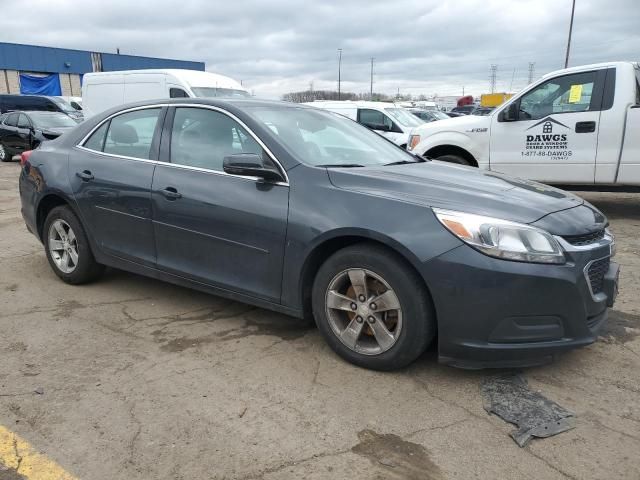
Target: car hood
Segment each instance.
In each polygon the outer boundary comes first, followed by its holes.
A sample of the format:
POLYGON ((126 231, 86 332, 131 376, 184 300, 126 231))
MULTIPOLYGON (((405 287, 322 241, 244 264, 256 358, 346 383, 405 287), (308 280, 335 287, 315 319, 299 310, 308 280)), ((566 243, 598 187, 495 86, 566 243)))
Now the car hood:
POLYGON ((75 127, 49 127, 45 128, 40 129, 44 134, 57 135, 61 135, 73 129, 75 127))
MULTIPOLYGON (((327 169, 332 184, 339 188, 423 205, 494 217, 522 223, 533 223, 553 213, 581 206, 585 202, 580 198, 567 192, 535 182, 473 168, 435 161, 421 163, 389 166, 342 169, 338 168, 327 169)), ((551 232, 558 234, 566 234, 561 232, 551 232)))
POLYGON ((476 128, 489 128, 490 124, 490 116, 463 115, 465 116, 454 117, 447 119, 440 120, 436 122, 430 122, 415 128, 412 134, 421 134, 434 130, 443 131, 441 130, 464 131, 476 128))

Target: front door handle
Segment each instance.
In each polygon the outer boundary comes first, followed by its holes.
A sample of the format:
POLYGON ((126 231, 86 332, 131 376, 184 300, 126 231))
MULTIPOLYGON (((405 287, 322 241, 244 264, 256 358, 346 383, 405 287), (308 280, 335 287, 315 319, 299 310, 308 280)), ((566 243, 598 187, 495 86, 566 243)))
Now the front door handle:
POLYGON ((85 170, 81 172, 76 172, 76 176, 86 182, 90 181, 94 179, 94 175, 89 170, 85 170))
POLYGON ((590 133, 595 132, 596 126, 596 122, 594 121, 586 121, 582 122, 577 122, 575 126, 575 132, 578 133, 590 133))
POLYGON ((165 189, 160 192, 169 200, 176 200, 182 198, 182 194, 178 192, 176 188, 172 187, 166 187, 165 189))

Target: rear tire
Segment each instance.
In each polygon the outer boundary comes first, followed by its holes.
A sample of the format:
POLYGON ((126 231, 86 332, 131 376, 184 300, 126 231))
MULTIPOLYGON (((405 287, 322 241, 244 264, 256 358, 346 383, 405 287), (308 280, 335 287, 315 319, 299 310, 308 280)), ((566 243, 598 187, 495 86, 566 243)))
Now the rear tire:
POLYGON ((441 161, 467 166, 472 166, 471 162, 463 157, 453 154, 446 154, 448 155, 443 155, 436 158, 434 159, 441 161))
POLYGON ((104 270, 104 266, 96 262, 92 252, 85 232, 78 218, 68 206, 58 206, 51 210, 45 221, 42 234, 47 258, 54 273, 66 283, 77 285, 89 282, 97 278, 104 270))
POLYGON ((0 161, 4 162, 8 162, 11 161, 11 157, 7 150, 5 146, 0 142, 0 161))
POLYGON ((420 356, 430 344, 436 334, 436 322, 430 296, 418 274, 399 255, 379 245, 360 243, 343 249, 335 253, 320 267, 313 284, 312 301, 314 317, 319 330, 329 345, 339 356, 356 365, 373 370, 393 370, 407 366, 420 356))

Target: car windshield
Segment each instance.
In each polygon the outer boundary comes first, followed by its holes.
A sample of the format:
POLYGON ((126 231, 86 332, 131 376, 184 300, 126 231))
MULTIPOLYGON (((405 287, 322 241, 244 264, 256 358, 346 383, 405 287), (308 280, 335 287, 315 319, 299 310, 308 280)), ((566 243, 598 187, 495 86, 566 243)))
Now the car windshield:
POLYGON ((309 107, 272 107, 258 106, 247 108, 250 115, 271 130, 283 146, 297 159, 310 166, 343 167, 378 166, 393 163, 418 162, 416 158, 378 134, 339 114, 309 107))
POLYGON ((402 108, 385 108, 384 110, 398 122, 404 126, 409 127, 416 127, 421 125, 425 123, 423 120, 410 113, 410 112, 402 108))
POLYGON ((77 124, 73 119, 61 113, 49 112, 30 112, 29 116, 36 127, 41 128, 49 128, 72 127, 76 126, 77 124))
POLYGON ((76 113, 76 109, 69 103, 66 100, 54 97, 52 100, 62 111, 69 113, 76 113))
POLYGON ((450 118, 449 116, 444 113, 440 111, 435 110, 431 110, 428 114, 435 120, 441 120, 450 118))
POLYGON ((243 90, 209 87, 191 87, 191 89, 196 96, 206 98, 219 97, 234 98, 241 97, 243 98, 250 97, 249 93, 243 90))

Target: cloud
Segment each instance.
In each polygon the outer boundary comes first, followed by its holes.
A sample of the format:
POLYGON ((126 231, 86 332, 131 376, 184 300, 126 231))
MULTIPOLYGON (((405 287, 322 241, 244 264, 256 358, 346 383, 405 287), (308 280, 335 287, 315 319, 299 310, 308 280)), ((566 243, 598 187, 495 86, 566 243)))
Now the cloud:
MULTIPOLYGON (((337 81, 338 47, 343 49, 342 78, 344 91, 364 92, 369 90, 370 58, 374 57, 374 89, 379 92, 454 95, 469 92, 479 94, 488 91, 490 64, 498 65, 497 90, 518 90, 527 84, 528 62, 535 62, 536 76, 563 67, 571 0, 399 0, 387 2, 325 0, 313 3, 288 0, 237 0, 232 2, 139 0, 94 1, 0 0, 4 41, 112 52, 119 47, 122 53, 204 61, 208 70, 228 75, 240 80, 257 95, 275 98, 289 91, 306 89, 312 81, 316 89, 335 89, 337 81)), ((622 59, 637 60, 640 49, 640 7, 637 0, 577 0, 571 65, 622 59)))

